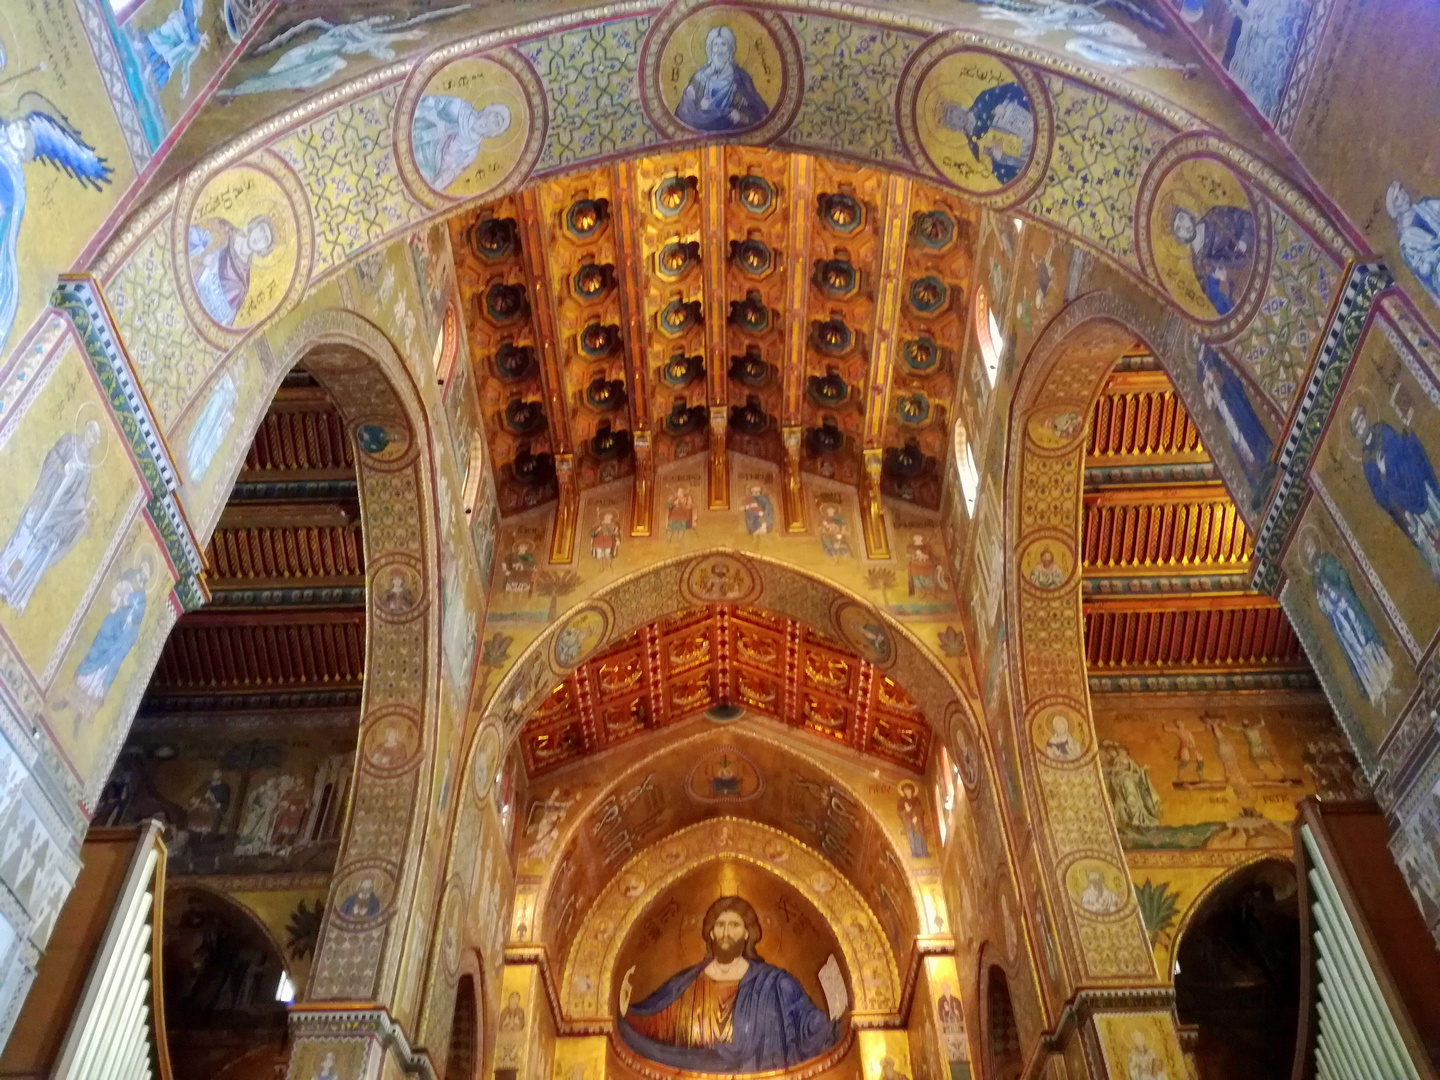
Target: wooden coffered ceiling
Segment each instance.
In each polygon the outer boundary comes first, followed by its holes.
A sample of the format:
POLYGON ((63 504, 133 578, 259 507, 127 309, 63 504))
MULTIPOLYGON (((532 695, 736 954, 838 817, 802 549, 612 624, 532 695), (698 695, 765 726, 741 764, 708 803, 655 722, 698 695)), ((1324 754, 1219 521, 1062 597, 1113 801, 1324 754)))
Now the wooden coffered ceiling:
POLYGON ((141 706, 142 714, 268 708, 358 705, 364 660, 364 557, 352 445, 339 414, 323 389, 302 369, 287 376, 258 431, 206 553, 211 601, 206 607, 181 617, 167 642, 141 706))
POLYGON ((552 692, 523 726, 520 742, 531 777, 688 718, 721 703, 737 705, 923 773, 929 754, 930 728, 917 706, 895 682, 838 643, 790 619, 742 606, 719 604, 698 608, 642 629, 581 666, 552 692))
MULTIPOLYGON (((503 513, 513 513, 625 475, 648 481, 656 464, 708 452, 711 506, 727 505, 726 448, 774 460, 795 476, 802 468, 932 507, 938 507, 948 416, 973 269, 979 210, 955 196, 886 173, 810 157, 743 147, 709 147, 656 156, 555 179, 451 221, 452 245, 503 513)), ((632 532, 648 530, 649 499, 635 499, 632 532)), ((799 506, 786 503, 786 519, 799 525, 799 506)))
POLYGON ((1087 657, 1093 690, 1203 686, 1215 689, 1315 685, 1313 673, 1290 624, 1276 601, 1249 588, 1253 541, 1167 375, 1150 355, 1123 357, 1109 377, 1092 415, 1086 457, 1082 538, 1084 614, 1087 657))

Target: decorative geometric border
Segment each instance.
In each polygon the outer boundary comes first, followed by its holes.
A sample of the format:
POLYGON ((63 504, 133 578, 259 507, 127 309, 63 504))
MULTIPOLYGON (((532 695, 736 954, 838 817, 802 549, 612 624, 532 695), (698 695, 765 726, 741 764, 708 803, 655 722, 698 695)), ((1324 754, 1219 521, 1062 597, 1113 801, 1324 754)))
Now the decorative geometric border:
POLYGON ((89 275, 61 275, 51 299, 52 306, 67 316, 77 332, 89 361, 109 401, 115 420, 127 439, 144 481, 152 497, 160 497, 178 489, 179 480, 163 436, 118 333, 97 281, 89 275))
POLYGON ((1393 277, 1381 262, 1352 264, 1277 462, 1280 476, 1255 540, 1253 588, 1272 594, 1280 582, 1280 560, 1307 493, 1305 475, 1327 424, 1342 382, 1356 354, 1377 296, 1393 283, 1393 277))
POLYGON ((1320 685, 1312 672, 1239 672, 1233 673, 1177 674, 1088 675, 1089 690, 1092 695, 1146 692, 1169 693, 1199 693, 1268 690, 1314 690, 1320 685))
POLYGON ((1288 138, 1295 127, 1313 69, 1318 58, 1320 41, 1334 5, 1334 0, 1311 0, 1300 42, 1288 76, 1281 100, 1271 124, 1277 133, 1288 138))
POLYGON ((1018 64, 1011 58, 976 47, 971 41, 971 35, 957 31, 933 39, 921 47, 906 66, 896 98, 896 123, 902 145, 917 168, 933 176, 939 183, 964 194, 966 198, 981 205, 999 208, 1019 205, 1030 197, 1043 180, 1048 168, 1054 137, 1053 113, 1042 80, 1031 68, 1018 64), (1029 160, 1019 176, 1001 188, 988 192, 976 192, 959 186, 935 165, 919 136, 917 116, 919 90, 930 70, 943 59, 958 52, 983 52, 994 57, 1012 71, 1030 99, 1034 124, 1034 140, 1029 160))
POLYGON ((1237 169, 1227 153, 1229 147, 1213 136, 1188 134, 1179 136, 1165 147, 1149 166, 1142 181, 1135 211, 1136 249, 1144 274, 1178 310, 1179 305, 1160 276, 1151 245, 1151 218, 1152 208, 1163 181, 1174 169, 1188 160, 1208 158, 1222 164, 1247 193, 1256 227, 1256 253, 1244 294, 1228 314, 1212 320, 1204 320, 1187 311, 1184 316, 1203 340, 1214 342, 1232 338, 1251 322, 1263 299, 1270 279, 1273 257, 1273 225, 1269 203, 1243 169, 1237 169))
POLYGON ((647 118, 667 138, 689 142, 730 142, 764 146, 773 141, 790 127, 799 111, 803 96, 804 75, 799 44, 787 23, 773 11, 758 10, 724 0, 680 0, 654 21, 641 46, 640 67, 640 100, 647 118), (759 21, 770 33, 780 55, 782 94, 772 108, 769 118, 761 124, 726 137, 695 131, 676 120, 660 94, 660 65, 665 46, 680 23, 708 7, 731 8, 759 21))
POLYGON ((204 579, 205 565, 203 556, 176 495, 168 493, 150 500, 146 508, 146 514, 157 536, 164 545, 168 559, 177 577, 173 592, 182 612, 196 610, 209 600, 209 591, 204 579))

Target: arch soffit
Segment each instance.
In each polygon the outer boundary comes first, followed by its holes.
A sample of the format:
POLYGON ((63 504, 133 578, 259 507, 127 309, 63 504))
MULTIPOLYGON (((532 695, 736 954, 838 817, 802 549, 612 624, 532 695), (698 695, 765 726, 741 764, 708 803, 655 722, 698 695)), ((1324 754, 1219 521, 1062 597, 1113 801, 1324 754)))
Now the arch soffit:
MULTIPOLYGON (((1356 252, 1345 224, 1332 221, 1320 203, 1305 194, 1266 162, 1238 145, 1211 134, 1206 119, 1149 90, 999 34, 960 29, 935 19, 884 11, 885 25, 913 34, 914 58, 934 58, 956 49, 985 49, 1120 105, 1151 126, 1147 149, 1138 156, 1129 146, 1131 132, 1123 133, 1113 149, 1130 155, 1124 159, 1136 180, 1120 195, 1136 201, 1119 212, 1126 224, 1107 237, 1089 234, 1081 222, 1072 227, 1048 206, 1034 183, 1025 183, 998 203, 1043 222, 1110 261, 1151 294, 1164 298, 1164 292, 1152 269, 1141 267, 1149 252, 1138 252, 1136 230, 1147 231, 1146 217, 1162 171, 1183 158, 1210 157, 1235 170, 1293 218, 1302 236, 1307 231, 1325 259, 1337 267, 1356 252)), ((263 156, 267 168, 288 170, 296 191, 310 189, 296 210, 304 219, 298 227, 309 237, 317 232, 319 176, 299 178, 310 167, 294 149, 280 145, 306 129, 306 121, 317 121, 367 96, 376 106, 374 145, 390 146, 399 119, 393 87, 430 71, 442 62, 495 49, 514 48, 617 13, 608 8, 573 13, 472 36, 408 58, 319 95, 257 127, 241 139, 205 157, 129 219, 95 261, 91 270, 111 288, 141 290, 134 273, 153 275, 154 267, 131 267, 146 235, 166 228, 164 218, 177 207, 191 204, 194 194, 226 167, 263 156)), ((427 220, 494 199, 533 178, 589 166, 613 157, 639 156, 665 150, 663 141, 582 160, 562 160, 558 152, 540 156, 539 168, 525 175, 514 174, 475 198, 450 202, 437 209, 408 194, 397 172, 384 205, 371 207, 377 219, 349 232, 330 219, 323 223, 328 251, 301 260, 312 285, 341 271, 364 251, 396 238, 427 220)), ((906 156, 871 161, 872 165, 947 186, 944 177, 906 156)), ((375 162, 323 154, 327 168, 370 170, 375 162)), ((174 290, 182 267, 165 271, 163 282, 146 281, 145 292, 174 290)), ((121 336, 145 339, 150 332, 120 313, 121 336)), ((796 148, 824 154, 833 151, 829 145, 807 146, 794 130, 785 136, 796 148)), ((546 124, 544 93, 540 93, 531 111, 546 124)), ((1323 319, 1331 296, 1314 296, 1318 319, 1323 319)), ((914 97, 908 68, 899 92, 914 97)), ((596 118, 575 115, 576 134, 596 118)), ((251 330, 260 331, 283 311, 283 307, 251 330)), ((1288 289, 1291 306, 1305 290, 1288 289)), ((211 378, 220 365, 213 364, 200 383, 211 378)), ((897 118, 905 102, 897 97, 897 118)), ((1263 288, 1252 297, 1258 304, 1263 288)), ((335 207, 326 201, 330 218, 335 207)), ((547 126, 542 135, 555 136, 547 126)))
POLYGON ((201 881, 191 881, 171 878, 164 889, 163 901, 167 909, 178 898, 188 893, 202 894, 211 902, 216 904, 266 941, 273 950, 283 970, 288 972, 290 968, 286 961, 286 951, 270 928, 257 913, 219 888, 201 881))
POLYGON ((1004 489, 1008 612, 1014 734, 1037 846, 1048 869, 1048 885, 1059 931, 1071 942, 1082 980, 1155 979, 1153 956, 1129 883, 1128 868, 1110 812, 1093 732, 1078 598, 1081 486, 1087 417, 1121 349, 1139 337, 1161 358, 1176 352, 1187 331, 1178 316, 1148 310, 1112 293, 1090 293, 1070 303, 1043 330, 1019 371, 1012 406, 1004 489), (1073 762, 1054 762, 1037 751, 1031 730, 1042 717, 1059 711, 1086 732, 1086 751, 1073 762), (1025 576, 1041 546, 1062 556, 1065 581, 1042 585, 1025 576), (1082 891, 1094 872, 1118 896, 1119 906, 1096 903, 1087 908, 1082 891))
POLYGON ((1223 872, 1205 881, 1200 890, 1179 915, 1166 954, 1166 965, 1162 975, 1164 981, 1172 982, 1179 949, 1184 936, 1194 923, 1196 917, 1216 894, 1232 886, 1238 878, 1249 872, 1260 863, 1269 862, 1292 867, 1293 863, 1283 857, 1289 854, 1285 849, 1255 850, 1251 856, 1229 867, 1223 872))
MULTIPOLYGON (((901 857, 894 838, 864 797, 848 779, 831 767, 818 755, 805 754, 802 747, 779 734, 748 727, 742 732, 745 739, 765 743, 822 774, 827 780, 845 792, 863 811, 901 869, 909 887, 917 918, 923 927, 925 914, 923 896, 919 882, 908 860, 901 857)), ((654 768, 665 758, 684 754, 696 744, 714 739, 721 729, 707 728, 686 735, 637 760, 609 785, 595 789, 584 805, 576 805, 567 816, 554 849, 562 853, 576 841, 589 814, 611 795, 630 786, 641 773, 654 768)), ((557 881, 559 858, 549 865, 537 888, 538 899, 533 916, 538 930, 550 911, 550 895, 557 881)), ((608 884, 613 883, 623 872, 623 867, 615 869, 608 884)), ((846 875, 831 864, 831 870, 843 879, 846 875)), ((543 940, 545 935, 542 930, 535 935, 538 940, 543 940)))
POLYGON ((755 865, 790 884, 835 928, 856 996, 854 1015, 858 1023, 874 1023, 893 1018, 901 1003, 900 977, 895 957, 875 915, 855 888, 823 856, 783 832, 753 821, 720 816, 691 826, 656 841, 626 862, 587 912, 577 934, 576 941, 589 943, 569 952, 560 991, 561 1013, 572 1022, 608 1023, 606 1012, 620 949, 651 898, 690 871, 719 859, 738 859, 755 865), (641 890, 626 887, 631 878, 644 882, 641 890))
MULTIPOLYGON (((354 987, 358 966, 379 981, 383 962, 391 979, 399 968, 398 950, 385 948, 386 939, 405 940, 404 923, 428 915, 403 902, 413 891, 421 860, 403 857, 416 838, 423 837, 430 808, 428 796, 439 760, 436 743, 439 714, 439 587, 438 542, 429 422, 418 391, 401 357, 381 330, 354 312, 328 308, 305 317, 280 347, 271 392, 292 366, 302 361, 335 401, 352 439, 362 425, 381 427, 388 442, 376 453, 359 446, 355 454, 368 578, 398 566, 406 567, 419 591, 412 608, 383 618, 367 603, 366 674, 357 748, 356 783, 333 880, 338 891, 355 884, 347 879, 358 874, 375 882, 384 906, 375 920, 384 926, 380 935, 363 920, 339 919, 334 904, 328 906, 311 974, 311 995, 326 996, 335 987, 354 987), (368 765, 364 751, 368 736, 383 726, 393 727, 415 749, 401 766, 378 773, 368 765)), ((240 438, 251 439, 264 411, 248 419, 240 438)))
POLYGON ((690 594, 683 585, 687 570, 717 556, 738 564, 753 583, 748 603, 801 622, 845 644, 897 682, 915 702, 938 737, 949 741, 959 725, 972 746, 978 729, 975 708, 938 657, 900 622, 838 584, 773 557, 712 547, 669 558, 611 582, 561 615, 518 656, 483 706, 486 714, 467 747, 464 783, 473 795, 475 787, 488 788, 491 777, 475 776, 476 750, 499 729, 501 746, 508 751, 534 707, 579 665, 625 635, 706 600, 690 594), (555 659, 557 639, 579 620, 590 620, 595 611, 604 628, 568 666, 555 659), (885 657, 880 657, 871 644, 842 628, 860 618, 883 635, 885 657))

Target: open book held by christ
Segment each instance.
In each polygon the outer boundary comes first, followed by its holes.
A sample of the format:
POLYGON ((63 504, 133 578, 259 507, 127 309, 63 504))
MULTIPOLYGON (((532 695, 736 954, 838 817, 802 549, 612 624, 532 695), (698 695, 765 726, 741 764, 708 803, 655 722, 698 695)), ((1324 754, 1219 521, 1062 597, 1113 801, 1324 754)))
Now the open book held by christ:
POLYGON ((630 1003, 633 968, 626 972, 620 989, 618 1031, 628 1047, 652 1061, 689 1071, 716 1073, 749 1073, 790 1067, 825 1053, 835 1045, 842 1032, 841 1018, 850 1004, 844 978, 833 954, 818 973, 827 1008, 818 1008, 794 975, 761 959, 756 950, 762 931, 754 908, 741 897, 722 897, 708 908, 701 927, 707 950, 706 959, 677 973, 639 1003, 630 1003))

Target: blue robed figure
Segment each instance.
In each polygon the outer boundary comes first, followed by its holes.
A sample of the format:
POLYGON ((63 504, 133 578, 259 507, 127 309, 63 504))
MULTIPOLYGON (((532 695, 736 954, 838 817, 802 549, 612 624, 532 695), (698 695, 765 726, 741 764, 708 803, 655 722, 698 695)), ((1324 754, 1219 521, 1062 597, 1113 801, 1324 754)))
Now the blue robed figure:
POLYGON ((118 674, 120 667, 137 641, 146 610, 148 586, 152 572, 150 561, 145 560, 138 567, 122 572, 110 595, 110 610, 103 620, 86 654, 77 667, 74 682, 93 706, 103 702, 118 674))
MULTIPOLYGON (((1261 489, 1268 485, 1274 471, 1270 464, 1273 442, 1251 402, 1241 379, 1212 348, 1205 347, 1201 352, 1198 364, 1198 376, 1204 398, 1223 426, 1246 477, 1253 489, 1261 489)), ((1263 496, 1263 489, 1254 493, 1263 496)))
POLYGON ((1034 141, 1034 120, 1032 108, 1025 90, 1018 83, 1008 82, 987 87, 978 94, 969 107, 953 102, 943 102, 941 109, 942 126, 965 136, 971 152, 978 161, 988 155, 994 180, 1006 185, 1018 176, 1028 162, 1034 141), (982 150, 981 141, 992 132, 1011 136, 1014 141, 1008 148, 996 143, 987 144, 982 150))
POLYGON ((708 956, 676 974, 638 1004, 629 1003, 631 968, 621 984, 619 1033, 631 1050, 653 1061, 683 1070, 727 1074, 757 1072, 791 1067, 829 1051, 838 1041, 848 996, 833 956, 819 974, 830 1004, 829 1013, 814 1004, 798 980, 788 972, 761 959, 755 949, 762 931, 753 907, 741 897, 721 897, 707 911, 701 926, 708 956))
POLYGON ((1440 486, 1427 453, 1416 434, 1407 427, 1402 432, 1383 421, 1371 422, 1363 405, 1356 405, 1350 416, 1351 431, 1361 444, 1364 474, 1375 501, 1396 523, 1422 555, 1433 577, 1440 582, 1440 486))
POLYGON ((757 125, 770 114, 770 106, 762 99, 746 69, 735 61, 738 40, 730 27, 715 26, 706 34, 705 45, 708 62, 697 70, 688 84, 675 111, 676 118, 696 131, 722 133, 738 131, 757 125))

